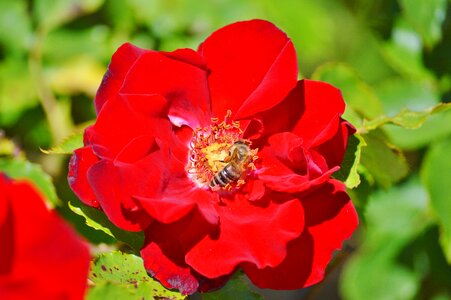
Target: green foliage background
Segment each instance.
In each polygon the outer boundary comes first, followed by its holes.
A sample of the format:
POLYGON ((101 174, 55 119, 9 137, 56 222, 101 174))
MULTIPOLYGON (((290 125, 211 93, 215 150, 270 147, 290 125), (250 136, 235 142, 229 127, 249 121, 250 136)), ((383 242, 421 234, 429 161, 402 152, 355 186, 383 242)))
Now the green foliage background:
MULTIPOLYGON (((288 33, 297 48, 301 76, 330 82, 341 89, 347 103, 346 117, 359 131, 350 141, 350 147, 341 171, 335 175, 346 183, 361 217, 361 227, 334 260, 323 283, 306 290, 289 293, 264 291, 265 299, 451 299, 451 195, 448 190, 451 185, 451 111, 449 103, 451 98, 451 1, 443 0, 228 0, 0 0, 0 169, 15 178, 28 178, 36 182, 50 203, 93 244, 94 254, 119 249, 132 253, 138 250, 143 237, 118 230, 97 212, 83 206, 70 191, 66 181, 68 154, 81 144, 81 132, 95 117, 92 100, 112 54, 120 44, 129 41, 141 47, 164 50, 188 47, 194 48, 215 29, 238 20, 261 18, 271 21, 288 33)), ((165 290, 144 273, 137 292, 127 275, 123 254, 113 252, 99 255, 93 263, 93 270, 98 269, 97 261, 122 268, 118 276, 97 278, 89 294, 90 299, 173 297, 183 299, 180 295, 165 290)), ((260 299, 239 276, 221 291, 201 296, 206 299, 231 299, 239 295, 243 299, 260 299)), ((128 254, 138 269, 138 257, 128 254)))

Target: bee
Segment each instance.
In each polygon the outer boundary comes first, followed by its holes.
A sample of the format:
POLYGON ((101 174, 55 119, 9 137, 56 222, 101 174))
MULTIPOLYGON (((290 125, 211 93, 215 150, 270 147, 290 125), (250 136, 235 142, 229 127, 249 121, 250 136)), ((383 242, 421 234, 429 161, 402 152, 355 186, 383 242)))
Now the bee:
POLYGON ((227 164, 210 180, 209 186, 212 188, 219 186, 219 187, 223 187, 231 183, 239 180, 243 174, 245 170, 246 165, 251 161, 252 157, 252 152, 248 144, 243 140, 238 140, 230 147, 229 151, 229 155, 224 160, 227 164))

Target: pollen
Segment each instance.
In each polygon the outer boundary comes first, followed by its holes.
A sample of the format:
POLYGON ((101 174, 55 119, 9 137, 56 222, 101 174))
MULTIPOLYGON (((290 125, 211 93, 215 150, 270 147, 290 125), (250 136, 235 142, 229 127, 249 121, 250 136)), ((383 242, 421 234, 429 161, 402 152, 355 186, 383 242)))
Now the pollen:
POLYGON ((222 189, 230 191, 243 185, 247 175, 255 170, 255 164, 253 163, 257 158, 257 149, 253 149, 249 151, 249 159, 241 164, 234 164, 227 169, 234 174, 224 174, 227 165, 232 164, 230 151, 232 147, 237 141, 241 141, 250 147, 251 142, 242 138, 243 132, 238 121, 231 121, 231 111, 226 111, 228 112, 221 123, 218 118, 212 118, 210 126, 195 129, 189 145, 189 156, 186 170, 190 179, 202 188, 215 190, 222 189), (221 171, 223 176, 217 180, 213 180, 221 171), (241 176, 236 180, 229 179, 237 174, 241 176), (214 184, 216 181, 224 183, 218 186, 214 184))

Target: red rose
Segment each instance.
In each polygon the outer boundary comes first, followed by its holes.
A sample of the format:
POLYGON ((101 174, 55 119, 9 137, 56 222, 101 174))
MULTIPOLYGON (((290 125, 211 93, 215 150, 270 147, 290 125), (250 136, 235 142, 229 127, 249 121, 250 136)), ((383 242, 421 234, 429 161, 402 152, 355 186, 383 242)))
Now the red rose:
POLYGON ((71 187, 84 203, 102 209, 117 226, 132 231, 145 230, 146 241, 141 253, 147 270, 169 288, 176 288, 186 294, 213 288, 223 284, 232 273, 241 268, 255 284, 263 288, 292 289, 305 287, 321 280, 334 250, 340 248, 343 240, 350 237, 358 222, 356 213, 342 183, 330 178, 343 159, 348 137, 355 129, 341 118, 345 106, 339 90, 325 83, 298 79, 297 61, 293 44, 285 34, 269 22, 254 20, 233 24, 216 31, 195 51, 186 48, 166 53, 141 49, 129 44, 122 45, 114 55, 95 99, 97 122, 85 131, 84 147, 75 151, 70 164, 69 180, 71 187))
POLYGON ((21 181, 12 181, 0 173, 0 295, 2 300, 35 299, 83 299, 85 294, 90 258, 89 252, 86 245, 64 221, 53 211, 48 210, 42 198, 29 183, 21 181))

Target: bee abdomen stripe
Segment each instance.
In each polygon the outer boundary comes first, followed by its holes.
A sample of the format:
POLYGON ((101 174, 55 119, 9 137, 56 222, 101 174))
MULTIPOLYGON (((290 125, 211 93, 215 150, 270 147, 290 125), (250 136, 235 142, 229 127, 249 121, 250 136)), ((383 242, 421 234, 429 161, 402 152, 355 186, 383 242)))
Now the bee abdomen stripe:
POLYGON ((227 165, 224 169, 224 172, 229 176, 231 180, 235 180, 240 177, 240 173, 235 170, 231 165, 227 165))

